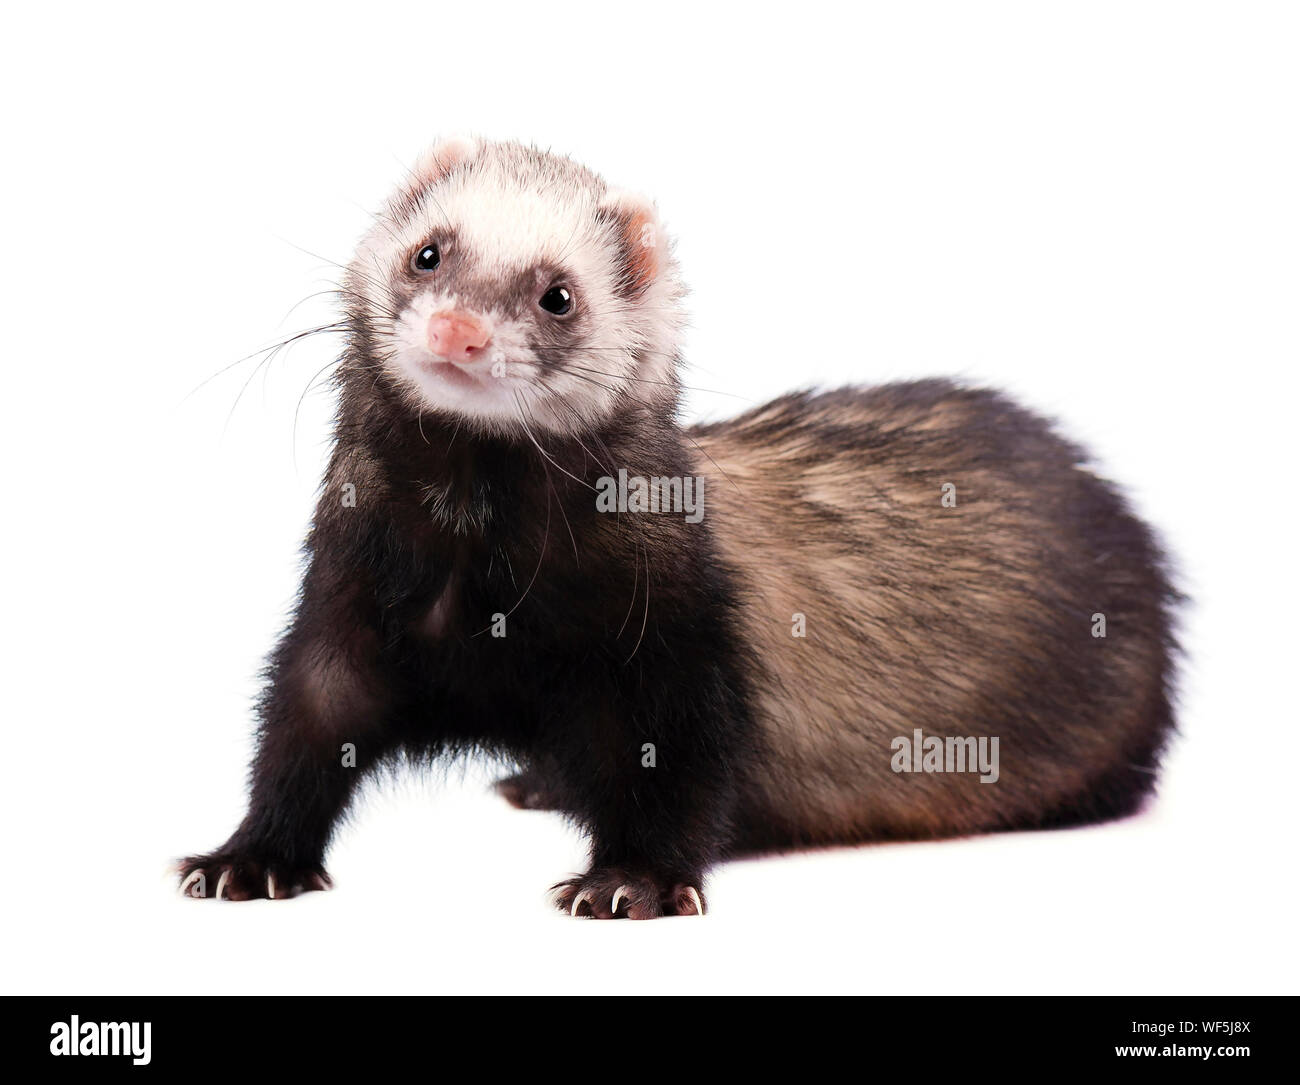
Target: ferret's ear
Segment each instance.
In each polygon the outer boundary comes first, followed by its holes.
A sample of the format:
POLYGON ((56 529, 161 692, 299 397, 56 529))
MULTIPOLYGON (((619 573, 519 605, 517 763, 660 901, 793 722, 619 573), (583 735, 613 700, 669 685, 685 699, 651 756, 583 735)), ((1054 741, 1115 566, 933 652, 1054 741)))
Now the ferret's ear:
POLYGON ((452 136, 441 139, 421 156, 413 171, 417 183, 422 186, 433 184, 443 179, 458 166, 476 156, 479 149, 478 143, 471 138, 463 136, 452 136))
POLYGON ((622 286, 630 293, 637 294, 644 292, 660 274, 663 266, 663 236, 656 208, 648 198, 639 194, 620 190, 610 190, 601 201, 600 214, 613 225, 618 237, 621 257, 620 277, 622 286))

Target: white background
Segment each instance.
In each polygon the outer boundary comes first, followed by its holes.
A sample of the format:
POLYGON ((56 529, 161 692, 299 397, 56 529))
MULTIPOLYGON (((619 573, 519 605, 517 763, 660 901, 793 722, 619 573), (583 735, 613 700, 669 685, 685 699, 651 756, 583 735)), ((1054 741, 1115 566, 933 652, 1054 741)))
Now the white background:
POLYGON ((1295 409, 1300 271, 1297 21, 1286 5, 1173 3, 794 5, 376 4, 335 5, 22 9, 7 16, 3 190, 4 518, 3 990, 14 992, 1292 992, 1296 991, 1295 409), (794 386, 953 374, 1007 388, 1088 443, 1170 541, 1190 594, 1179 742, 1151 810, 1123 823, 1085 830, 855 849, 727 865, 712 877, 710 916, 643 924, 569 921, 549 908, 545 888, 582 865, 583 844, 552 815, 516 812, 488 793, 481 768, 370 792, 331 853, 337 890, 284 904, 204 905, 177 897, 166 864, 220 843, 240 818, 257 670, 287 612, 328 436, 329 391, 303 393, 335 345, 318 336, 255 374, 250 361, 189 392, 225 365, 285 335, 333 318, 323 290, 390 186, 425 143, 449 131, 525 139, 567 153, 657 198, 691 284, 690 383, 689 415, 721 415, 794 386))

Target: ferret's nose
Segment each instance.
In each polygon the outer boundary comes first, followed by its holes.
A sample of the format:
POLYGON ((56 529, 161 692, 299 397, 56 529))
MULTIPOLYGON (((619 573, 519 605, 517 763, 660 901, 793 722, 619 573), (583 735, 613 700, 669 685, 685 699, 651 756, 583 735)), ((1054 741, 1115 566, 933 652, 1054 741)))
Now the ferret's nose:
POLYGON ((428 347, 432 352, 450 361, 463 362, 472 360, 488 346, 491 340, 490 332, 482 321, 471 313, 460 311, 438 313, 430 319, 427 334, 428 347))

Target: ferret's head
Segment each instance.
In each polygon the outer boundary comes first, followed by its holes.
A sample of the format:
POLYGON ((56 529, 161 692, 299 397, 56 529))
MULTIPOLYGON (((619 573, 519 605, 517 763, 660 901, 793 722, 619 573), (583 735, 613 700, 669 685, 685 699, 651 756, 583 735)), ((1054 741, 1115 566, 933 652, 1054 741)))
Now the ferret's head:
POLYGON ((395 382, 414 412, 440 412, 488 432, 521 434, 529 430, 572 434, 597 427, 636 401, 673 407, 677 393, 676 356, 682 294, 670 248, 650 201, 608 187, 597 175, 565 158, 512 143, 489 143, 457 138, 438 143, 426 154, 362 241, 344 282, 352 332, 366 359, 395 382))

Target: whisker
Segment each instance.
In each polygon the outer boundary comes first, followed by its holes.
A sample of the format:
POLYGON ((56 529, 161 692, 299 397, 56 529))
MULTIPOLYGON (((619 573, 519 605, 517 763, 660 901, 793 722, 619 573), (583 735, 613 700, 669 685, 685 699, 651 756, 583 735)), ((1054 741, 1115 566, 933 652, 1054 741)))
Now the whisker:
MULTIPOLYGON (((525 423, 525 433, 529 439, 543 456, 558 469, 576 482, 595 492, 596 487, 574 475, 553 459, 542 447, 533 436, 530 430, 525 423)), ((517 403, 519 394, 515 393, 517 403)))
POLYGON ((677 382, 657 380, 650 378, 639 377, 629 374, 615 374, 580 366, 571 361, 567 361, 562 364, 570 368, 580 369, 616 380, 628 380, 643 383, 654 384, 667 387, 731 397, 751 403, 757 402, 746 397, 715 389, 684 385, 677 382))
POLYGON ((323 373, 337 364, 338 359, 334 359, 316 371, 304 389, 297 402, 295 409, 291 437, 292 459, 295 472, 297 471, 296 450, 296 433, 299 415, 302 404, 317 379, 323 373))
POLYGON ((547 402, 564 408, 577 423, 579 427, 570 432, 573 438, 592 460, 608 476, 612 474, 611 469, 603 465, 599 459, 595 456, 581 439, 578 429, 584 425, 584 420, 573 405, 564 396, 551 392, 547 398, 547 402))
POLYGON ((650 589, 651 585, 650 578, 650 563, 648 547, 642 547, 645 551, 646 583, 645 608, 643 614, 643 623, 636 643, 631 654, 625 662, 625 666, 631 662, 643 640, 648 621, 648 614, 650 606, 650 589))
MULTIPOLYGON (((739 487, 735 482, 690 433, 688 429, 681 428, 682 435, 693 444, 700 453, 705 456, 719 473, 737 492, 741 492, 739 487)), ((609 386, 579 373, 571 373, 571 375, 609 391, 618 391, 609 386)), ((559 398, 560 393, 551 393, 559 398)), ((606 474, 610 473, 606 468, 606 474)))
POLYGON ((634 561, 634 582, 627 612, 618 632, 614 640, 620 639, 631 615, 637 595, 637 588, 639 584, 639 563, 638 556, 639 550, 638 546, 634 543, 633 551, 634 561))
POLYGON ((310 335, 327 330, 323 328, 295 335, 272 348, 254 368, 242 385, 238 394, 227 415, 223 428, 223 434, 227 431, 232 418, 249 386, 258 373, 265 367, 268 373, 271 364, 280 352, 292 344, 310 335))
POLYGON ((327 334, 346 330, 347 324, 343 320, 333 323, 306 330, 292 335, 285 339, 243 357, 222 367, 194 387, 180 402, 182 404, 209 383, 230 370, 251 360, 268 354, 273 355, 303 339, 319 334, 327 334))

